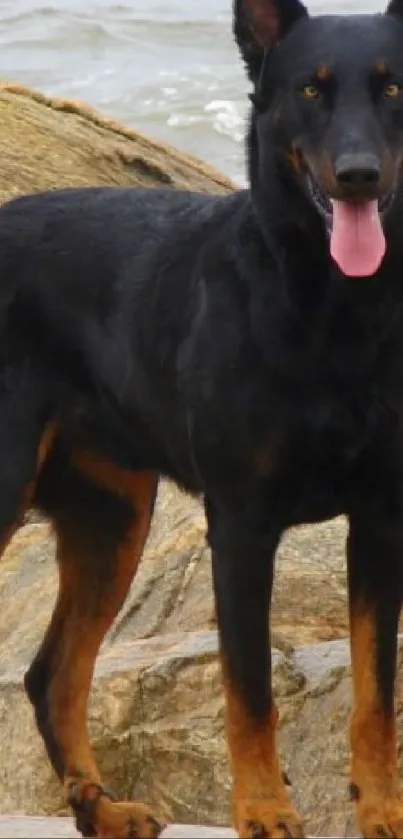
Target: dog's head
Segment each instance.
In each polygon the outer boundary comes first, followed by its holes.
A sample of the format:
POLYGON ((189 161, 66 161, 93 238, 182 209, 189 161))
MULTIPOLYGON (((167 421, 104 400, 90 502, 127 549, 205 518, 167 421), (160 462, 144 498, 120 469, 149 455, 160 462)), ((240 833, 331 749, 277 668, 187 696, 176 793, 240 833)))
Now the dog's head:
POLYGON ((391 211, 401 175, 403 152, 403 0, 391 0, 385 14, 311 17, 299 0, 235 0, 234 32, 255 90, 252 95, 254 128, 257 138, 260 176, 264 177, 267 158, 274 153, 322 217, 329 235, 331 254, 346 276, 372 276, 381 264, 386 246, 383 228, 387 215, 391 211))

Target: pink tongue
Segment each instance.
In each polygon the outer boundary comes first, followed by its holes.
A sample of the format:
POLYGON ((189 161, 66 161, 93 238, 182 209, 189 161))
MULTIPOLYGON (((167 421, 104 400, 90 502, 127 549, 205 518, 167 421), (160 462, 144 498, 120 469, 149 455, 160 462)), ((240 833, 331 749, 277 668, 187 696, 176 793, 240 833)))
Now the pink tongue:
POLYGON ((374 274, 381 264, 386 248, 386 244, 379 214, 377 200, 356 204, 333 200, 332 204, 333 210, 333 222, 331 238, 331 255, 344 274, 348 276, 369 276, 374 274))

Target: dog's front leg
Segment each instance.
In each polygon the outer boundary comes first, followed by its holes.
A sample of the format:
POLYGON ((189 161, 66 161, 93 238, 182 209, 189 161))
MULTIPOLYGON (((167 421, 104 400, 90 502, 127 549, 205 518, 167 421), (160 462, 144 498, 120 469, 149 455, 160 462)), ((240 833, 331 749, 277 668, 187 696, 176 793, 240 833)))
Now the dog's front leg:
POLYGON ((276 750, 276 733, 277 711, 273 700, 271 682, 271 663, 269 639, 269 612, 275 551, 280 533, 268 534, 259 522, 259 515, 245 499, 245 509, 230 509, 229 505, 212 502, 210 498, 206 504, 209 529, 209 539, 212 549, 214 583, 226 701, 227 731, 233 778, 233 809, 235 826, 241 837, 303 837, 301 821, 293 807, 284 783, 276 750))
POLYGON ((357 804, 357 815, 359 826, 365 837, 403 837, 403 801, 399 794, 398 783, 396 729, 394 698, 398 622, 402 599, 403 565, 403 521, 361 509, 350 515, 350 531, 348 543, 349 596, 354 703, 351 724, 352 763, 351 768, 351 793, 357 804))

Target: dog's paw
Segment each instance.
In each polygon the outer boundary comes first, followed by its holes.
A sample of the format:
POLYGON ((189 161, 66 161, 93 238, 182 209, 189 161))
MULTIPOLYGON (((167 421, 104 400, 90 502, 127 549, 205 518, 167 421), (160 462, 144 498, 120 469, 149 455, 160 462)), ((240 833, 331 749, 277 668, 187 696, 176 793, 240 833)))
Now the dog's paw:
POLYGON ((100 808, 99 815, 99 820, 97 828, 97 836, 106 839, 157 839, 160 835, 163 829, 164 825, 160 824, 147 806, 136 802, 121 802, 113 803, 109 802, 109 806, 107 812, 102 812, 102 808, 100 808))
POLYGON ((113 793, 106 788, 98 784, 72 780, 68 784, 68 801, 76 814, 76 827, 83 837, 102 837, 102 839, 157 839, 164 827, 153 815, 148 807, 142 803, 117 801, 113 793))
POLYGON ((255 801, 238 803, 235 826, 241 839, 302 839, 304 832, 301 818, 291 805, 282 808, 275 799, 265 802, 258 803, 255 801))
POLYGON ((403 837, 403 800, 397 797, 393 799, 388 799, 372 797, 362 795, 357 804, 357 820, 361 831, 365 839, 386 839, 389 837, 403 837))

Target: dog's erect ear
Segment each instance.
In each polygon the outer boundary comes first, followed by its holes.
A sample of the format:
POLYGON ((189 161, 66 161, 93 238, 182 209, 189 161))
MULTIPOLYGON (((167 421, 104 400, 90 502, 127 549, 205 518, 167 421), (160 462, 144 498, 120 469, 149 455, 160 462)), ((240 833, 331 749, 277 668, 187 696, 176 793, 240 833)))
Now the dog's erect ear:
POLYGON ((403 21, 403 0, 390 0, 390 1, 386 9, 386 14, 401 18, 403 21))
MULTIPOLYGON (((266 50, 274 45, 284 37, 289 29, 300 19, 308 15, 306 8, 299 0, 234 0, 234 34, 247 68, 248 74, 251 80, 256 83, 259 77, 263 59, 266 50)), ((399 0, 392 0, 392 2, 399 2, 399 0)))

